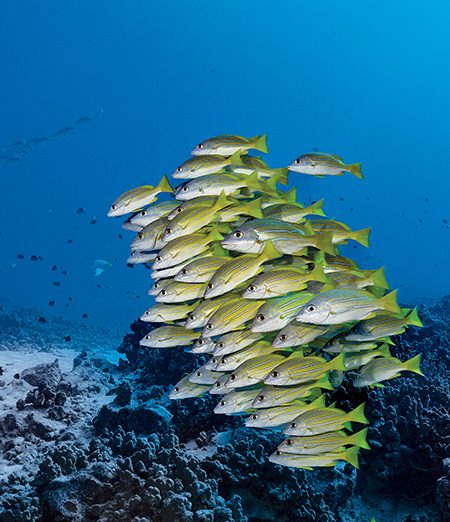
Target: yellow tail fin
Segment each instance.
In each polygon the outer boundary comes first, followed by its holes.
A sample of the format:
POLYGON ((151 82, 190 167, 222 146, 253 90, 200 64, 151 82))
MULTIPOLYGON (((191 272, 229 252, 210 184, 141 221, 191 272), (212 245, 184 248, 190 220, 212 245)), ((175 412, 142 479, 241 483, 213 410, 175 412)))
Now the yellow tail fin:
POLYGON ((254 148, 264 153, 268 153, 269 152, 267 146, 267 135, 261 135, 263 136, 258 136, 254 137, 251 141, 254 142, 254 148))
POLYGON ((360 179, 363 179, 363 176, 360 163, 357 163, 348 165, 347 166, 348 171, 352 173, 355 176, 360 179))
POLYGON ((401 310, 397 302, 397 290, 394 290, 385 296, 379 299, 380 304, 381 304, 383 309, 389 312, 391 312, 398 315, 401 315, 401 310))
POLYGON ((416 373, 419 375, 423 376, 423 374, 420 369, 420 361, 421 355, 419 354, 409 360, 404 363, 403 363, 405 368, 409 371, 416 373))
POLYGON ((157 190, 158 188, 159 192, 164 192, 173 193, 174 191, 168 180, 167 176, 164 175, 161 179, 156 188, 157 190))

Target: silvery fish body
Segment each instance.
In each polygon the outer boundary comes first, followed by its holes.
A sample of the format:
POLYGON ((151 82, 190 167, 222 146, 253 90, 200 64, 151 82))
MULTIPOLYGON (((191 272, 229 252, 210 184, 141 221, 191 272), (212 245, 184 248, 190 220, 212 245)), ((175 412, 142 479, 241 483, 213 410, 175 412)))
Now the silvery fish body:
POLYGON ((145 227, 150 224, 166 216, 175 209, 179 204, 175 201, 164 201, 148 207, 142 210, 130 218, 131 224, 142 227, 145 227))
POLYGON ((140 342, 141 346, 156 348, 168 348, 187 345, 192 343, 192 341, 198 337, 198 334, 186 329, 181 326, 162 326, 153 330, 144 337, 140 342))
POLYGON ((258 387, 246 390, 234 390, 224 395, 213 411, 218 414, 224 414, 229 415, 241 413, 247 413, 253 409, 251 405, 260 388, 258 387))
POLYGON ((173 400, 202 397, 208 393, 210 386, 206 385, 201 385, 193 383, 189 380, 189 376, 185 376, 173 387, 169 394, 169 399, 173 400))
POLYGON ((233 135, 219 135, 205 140, 200 143, 190 152, 195 156, 216 154, 224 156, 231 156, 238 152, 243 152, 251 149, 255 149, 264 152, 268 152, 266 143, 267 135, 259 135, 249 138, 233 135))

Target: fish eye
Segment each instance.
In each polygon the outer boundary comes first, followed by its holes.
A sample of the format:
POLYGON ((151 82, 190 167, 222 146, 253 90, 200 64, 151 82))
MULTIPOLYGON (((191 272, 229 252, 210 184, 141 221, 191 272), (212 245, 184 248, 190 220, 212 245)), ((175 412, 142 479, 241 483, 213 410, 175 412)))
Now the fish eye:
POLYGON ((180 207, 177 207, 176 212, 179 213, 183 211, 184 210, 180 207))
POLYGON ((213 385, 217 388, 219 388, 221 385, 221 383, 219 382, 217 382, 213 385))
POLYGON ((188 187, 189 186, 185 186, 181 189, 185 192, 187 192, 189 190, 188 187))
POLYGON ((216 363, 219 361, 215 358, 212 358, 211 361, 214 365, 216 363))
POLYGON ((139 233, 137 236, 138 239, 141 240, 145 237, 144 236, 142 233, 139 233))
POLYGON ((221 364, 225 364, 226 363, 228 359, 225 357, 223 357, 221 362, 223 363, 221 364))
POLYGON ((254 420, 256 420, 260 417, 256 414, 254 414, 250 417, 254 420))
POLYGON ((248 288, 248 291, 252 292, 256 290, 256 287, 254 285, 250 285, 248 288))
POLYGON ((190 320, 195 320, 195 318, 196 318, 194 314, 190 314, 189 317, 190 320))
POLYGON ((154 286, 155 290, 156 289, 160 287, 160 284, 159 283, 155 283, 154 286))
POLYGON ((271 377, 276 378, 279 376, 279 372, 278 371, 274 371, 270 373, 271 377))
POLYGON ((233 235, 236 238, 241 238, 243 235, 244 234, 240 231, 235 231, 233 235))
POLYGON ((232 381, 236 380, 237 376, 236 374, 231 374, 230 376, 230 380, 232 381))
POLYGON ((217 342, 217 348, 221 348, 220 349, 224 348, 224 344, 223 342, 219 342, 218 344, 217 342))
POLYGON ((285 444, 289 446, 293 444, 293 441, 290 439, 286 439, 285 444))
POLYGON ((147 214, 147 210, 142 210, 144 211, 141 211, 140 215, 142 216, 146 216, 147 214))
POLYGON ((289 425, 290 428, 295 429, 297 427, 297 423, 293 422, 289 425))
POLYGON ((202 149, 204 147, 203 143, 199 143, 201 144, 198 144, 197 148, 200 149, 202 149))
POLYGON ((211 290, 213 287, 214 286, 210 283, 207 284, 207 289, 211 290))
POLYGON ((150 315, 150 311, 148 309, 145 313, 145 315, 150 315))
POLYGON ((164 296, 167 295, 167 292, 164 288, 162 291, 161 289, 160 295, 164 296))
POLYGON ((158 255, 159 256, 156 256, 155 260, 159 262, 162 261, 162 257, 158 255))
POLYGON ((197 370, 196 375, 197 377, 201 377, 202 376, 202 372, 198 371, 197 370))
POLYGON ((178 172, 182 172, 182 167, 180 166, 176 169, 177 171, 178 172))
POLYGON ((279 338, 281 341, 285 341, 287 339, 287 335, 285 334, 281 334, 279 337, 279 338))
POLYGON ((265 398, 265 396, 263 395, 259 395, 257 398, 257 399, 259 402, 263 402, 265 398))
POLYGON ((281 456, 282 452, 281 454, 281 451, 277 450, 276 453, 277 456, 281 456))
POLYGON ((197 344, 200 346, 204 344, 204 340, 200 338, 200 339, 197 340, 197 344))
POLYGON ((180 388, 179 387, 175 387, 174 390, 175 392, 179 392, 180 390, 180 388))
POLYGON ((299 159, 298 157, 295 161, 296 164, 299 164, 301 161, 300 157, 299 159))
POLYGON ((117 205, 113 204, 111 207, 112 210, 116 210, 117 209, 117 205))
POLYGON ((147 336, 145 337, 147 340, 150 339, 150 334, 147 334, 149 335, 145 335, 147 336))
POLYGON ((266 319, 265 315, 261 314, 260 313, 257 317, 258 320, 262 322, 266 319))
POLYGON ((186 275, 188 273, 187 269, 183 269, 179 272, 183 275, 186 275))
POLYGON ((316 306, 312 305, 310 305, 307 307, 307 311, 311 313, 315 311, 316 311, 316 306))
POLYGON ((169 227, 170 228, 166 228, 165 233, 167 235, 171 234, 172 233, 172 229, 169 227))
POLYGON ((220 400, 220 405, 223 406, 224 406, 228 403, 224 400, 222 400, 221 402, 220 400))
POLYGON ((210 323, 209 322, 206 326, 206 330, 207 329, 209 330, 213 328, 213 325, 210 323))

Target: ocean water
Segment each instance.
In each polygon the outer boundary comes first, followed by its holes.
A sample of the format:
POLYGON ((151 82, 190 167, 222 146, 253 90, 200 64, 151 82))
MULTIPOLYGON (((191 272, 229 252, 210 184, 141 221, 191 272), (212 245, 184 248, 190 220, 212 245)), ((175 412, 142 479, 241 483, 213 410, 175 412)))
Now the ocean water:
MULTIPOLYGON (((80 0, 43 2, 0 0, 0 194, 0 406, 0 432, 14 439, 15 449, 0 447, 0 520, 186 521, 332 521, 421 522, 450 520, 449 317, 450 280, 447 267, 450 239, 449 171, 450 71, 448 67, 450 4, 444 1, 423 2, 242 1, 80 0), (304 204, 324 198, 326 214, 356 229, 371 227, 370 249, 352 243, 341 250, 365 268, 385 267, 389 287, 398 289, 399 303, 418 306, 426 328, 396 343, 399 357, 424 353, 426 380, 413 379, 392 389, 374 391, 371 406, 373 456, 363 461, 364 477, 340 468, 334 475, 302 475, 268 469, 260 452, 273 451, 272 434, 247 436, 236 419, 224 421, 211 414, 211 403, 168 406, 167 390, 193 363, 185 353, 175 361, 165 352, 146 359, 136 346, 144 327, 131 324, 151 305, 149 272, 141 266, 126 267, 133 233, 120 229, 121 220, 105 217, 112 202, 129 188, 156 183, 183 162, 197 143, 216 134, 268 135, 269 165, 283 168, 301 154, 317 150, 341 155, 347 163, 361 162, 364 180, 351 176, 316 178, 290 172, 290 185, 304 204), (121 483, 128 456, 147 489, 156 485, 137 470, 143 435, 149 437, 144 450, 166 451, 142 465, 170 467, 164 455, 183 460, 207 493, 200 501, 188 487, 159 502, 121 483), (27 383, 15 377, 32 364, 49 364, 58 356, 68 402, 47 414, 27 383), (86 507, 51 482, 62 475, 78 484, 84 469, 117 489, 106 500, 100 494, 86 507), (64 467, 56 454, 71 437, 53 434, 70 421, 83 449, 71 447, 73 467, 64 467), (120 471, 109 479, 90 467, 96 458, 85 448, 98 445, 120 471), (26 434, 36 428, 26 413, 32 409, 42 426, 37 442, 26 434), (283 494, 290 495, 305 511, 284 506, 283 494), (139 511, 130 500, 140 494, 139 503, 160 507, 139 511), (259 489, 245 480, 252 472, 267 489, 259 489), (3 421, 7 414, 16 415, 20 429, 3 421), (14 391, 2 399, 2 378, 14 391), (237 441, 233 450, 215 451, 230 441, 237 441), (133 408, 133 414, 117 414, 119 408, 133 408), (102 273, 96 273, 99 262, 107 261, 102 273), (30 461, 20 460, 20 454, 29 451, 30 461), (179 439, 162 435, 171 429, 179 439), (250 454, 253 467, 242 464, 250 454), (44 465, 38 458, 51 455, 44 465)), ((350 397, 344 394, 341 401, 368 400, 366 396, 350 397)), ((173 480, 186 480, 171 471, 165 474, 173 480)))

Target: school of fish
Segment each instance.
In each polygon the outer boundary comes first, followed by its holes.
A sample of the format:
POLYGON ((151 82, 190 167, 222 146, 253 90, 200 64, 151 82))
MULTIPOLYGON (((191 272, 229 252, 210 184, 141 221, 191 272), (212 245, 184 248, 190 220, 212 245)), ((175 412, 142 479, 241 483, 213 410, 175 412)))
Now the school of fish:
POLYGON ((382 267, 363 271, 354 260, 339 255, 339 246, 354 240, 368 248, 370 229, 352 230, 344 223, 325 217, 322 199, 306 207, 297 201, 296 189, 286 190, 289 172, 322 177, 349 174, 363 178, 360 163, 347 164, 337 155, 314 152, 297 157, 287 168, 271 168, 258 156, 249 154, 250 150, 267 153, 266 135, 249 138, 231 135, 221 135, 202 141, 192 151, 192 156, 174 170, 171 177, 182 182, 174 188, 165 175, 157 186, 146 185, 127 191, 114 201, 108 212, 109 217, 129 215, 122 228, 136 232, 128 262, 149 267, 154 284, 148 292, 157 302, 143 313, 140 320, 158 324, 141 341, 140 345, 151 348, 182 348, 196 354, 206 354, 210 359, 191 374, 183 376, 170 393, 170 399, 198 398, 210 393, 219 397, 215 413, 246 416, 245 425, 250 427, 283 431, 286 438, 269 458, 272 463, 306 469, 335 465, 341 460, 358 467, 358 449, 370 449, 366 439, 368 421, 362 404, 349 412, 329 403, 329 394, 341 384, 345 372, 350 372, 354 387, 375 387, 406 372, 420 373, 420 355, 404 362, 390 355, 391 336, 403 333, 409 325, 422 326, 416 309, 400 309, 395 291, 390 291, 382 267))

